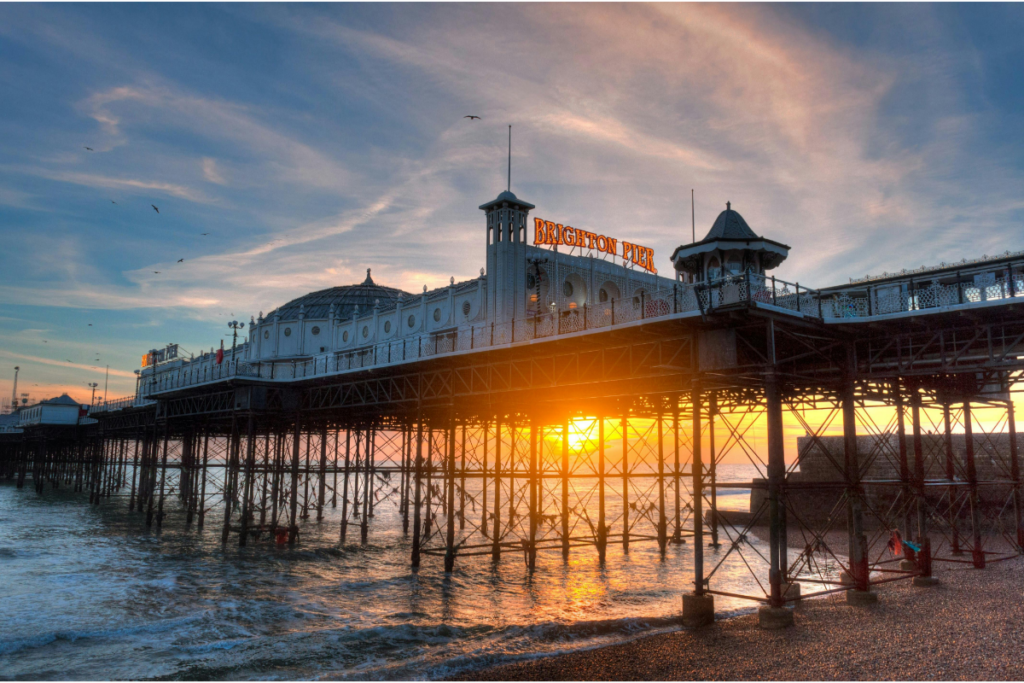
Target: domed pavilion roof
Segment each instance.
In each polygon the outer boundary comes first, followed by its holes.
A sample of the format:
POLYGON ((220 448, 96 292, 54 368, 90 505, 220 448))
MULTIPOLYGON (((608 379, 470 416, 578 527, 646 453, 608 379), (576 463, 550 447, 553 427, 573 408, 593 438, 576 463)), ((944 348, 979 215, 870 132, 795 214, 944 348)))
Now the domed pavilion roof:
POLYGON ((717 239, 734 239, 745 240, 758 238, 739 213, 731 209, 731 202, 727 202, 727 209, 720 213, 704 240, 717 239))
POLYGON ((702 240, 677 247, 673 253, 671 259, 677 271, 701 272, 704 262, 704 255, 719 250, 739 250, 757 254, 762 268, 768 270, 776 267, 788 257, 789 246, 756 234, 749 226, 740 214, 731 208, 731 202, 726 202, 726 210, 719 214, 708 233, 702 240))
POLYGON ((370 269, 367 269, 367 277, 361 284, 340 286, 309 293, 297 298, 270 312, 265 319, 270 320, 277 314, 281 320, 297 320, 302 306, 306 319, 315 319, 328 318, 331 304, 335 306, 335 317, 341 319, 352 318, 358 305, 359 315, 369 314, 378 301, 382 310, 394 308, 400 296, 407 297, 413 296, 401 290, 376 284, 371 278, 370 269))
POLYGON ((491 208, 499 206, 504 203, 508 203, 515 206, 529 210, 536 206, 517 198, 515 194, 507 190, 500 193, 497 198, 478 207, 485 211, 491 208))

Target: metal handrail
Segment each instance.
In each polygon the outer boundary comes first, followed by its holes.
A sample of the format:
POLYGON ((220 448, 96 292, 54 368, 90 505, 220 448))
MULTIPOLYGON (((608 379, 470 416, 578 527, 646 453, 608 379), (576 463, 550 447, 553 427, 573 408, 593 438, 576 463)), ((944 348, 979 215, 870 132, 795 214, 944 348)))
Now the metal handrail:
POLYGON ((151 391, 158 392, 238 377, 291 380, 399 364, 430 357, 477 350, 659 319, 669 316, 698 313, 705 315, 719 308, 741 306, 768 306, 797 315, 825 320, 863 318, 1024 296, 1024 273, 983 285, 964 283, 902 289, 898 283, 823 292, 773 277, 750 272, 728 275, 707 282, 675 285, 671 290, 641 291, 634 299, 626 298, 539 313, 505 323, 461 326, 441 332, 425 332, 338 351, 283 367, 280 361, 267 363, 234 359, 217 366, 191 369, 192 360, 159 378, 151 391))

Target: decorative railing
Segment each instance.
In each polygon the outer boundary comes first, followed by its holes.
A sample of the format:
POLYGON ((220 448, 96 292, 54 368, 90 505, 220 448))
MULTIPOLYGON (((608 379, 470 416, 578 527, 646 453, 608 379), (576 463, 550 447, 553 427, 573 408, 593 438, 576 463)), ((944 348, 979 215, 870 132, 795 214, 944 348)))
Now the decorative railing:
MULTIPOLYGON (((602 329, 683 314, 708 314, 721 309, 749 307, 769 307, 799 316, 828 321, 860 319, 1013 298, 1024 296, 1024 274, 1016 273, 1012 278, 992 279, 984 284, 962 283, 947 285, 914 286, 913 280, 866 287, 853 287, 823 292, 762 275, 746 273, 694 285, 679 284, 670 289, 639 293, 634 297, 545 312, 504 323, 462 326, 436 333, 420 334, 325 355, 303 361, 251 363, 240 360, 199 368, 183 367, 162 372, 154 379, 144 380, 144 395, 231 378, 256 378, 268 380, 295 380, 398 364, 434 357, 602 329)), ((112 410, 115 402, 93 410, 112 410)))
POLYGON ((155 401, 135 396, 128 396, 104 402, 90 407, 89 415, 98 413, 111 412, 129 408, 146 406, 155 403, 155 401))
POLYGON ((908 313, 925 310, 1024 297, 1024 275, 1016 273, 1011 277, 993 278, 987 283, 960 282, 944 285, 933 282, 919 287, 911 280, 874 287, 856 289, 852 288, 829 294, 824 303, 821 317, 825 319, 848 318, 861 318, 908 313))

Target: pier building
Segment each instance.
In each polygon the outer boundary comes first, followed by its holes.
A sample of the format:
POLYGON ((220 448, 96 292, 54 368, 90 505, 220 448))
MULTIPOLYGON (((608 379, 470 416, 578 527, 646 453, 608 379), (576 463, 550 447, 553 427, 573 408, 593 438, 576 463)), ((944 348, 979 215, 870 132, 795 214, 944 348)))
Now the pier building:
POLYGON ((702 240, 680 245, 671 256, 672 278, 660 274, 651 248, 530 214, 537 208, 507 190, 482 206, 482 270, 479 278, 413 294, 366 280, 303 296, 251 320, 243 343, 188 359, 150 352, 136 394, 89 411, 95 425, 28 427, 19 434, 0 434, 0 474, 45 493, 47 485, 87 490, 96 506, 125 495, 130 509, 158 528, 170 518, 201 531, 209 514, 218 515, 223 543, 297 542, 299 525, 322 520, 326 505, 341 509, 340 542, 368 542, 376 506, 395 506, 411 541, 410 564, 452 571, 460 557, 523 558, 532 572, 538 552, 595 552, 603 562, 608 545, 692 543, 693 582, 683 599, 685 621, 698 626, 713 618, 713 595, 730 593, 718 583, 717 568, 739 555, 765 588, 763 594, 742 596, 762 603, 765 628, 791 623, 799 585, 812 586, 811 595, 843 591, 854 605, 872 601, 874 584, 897 579, 934 584, 933 563, 971 562, 976 567, 1020 554, 1024 545, 1020 471, 1013 398, 1024 369, 1024 253, 1010 253, 813 289, 771 275, 791 247, 758 235, 729 204, 702 240), (733 515, 717 507, 717 492, 754 486, 757 502, 747 515, 733 515), (746 457, 762 475, 755 483, 721 480, 717 465, 734 456, 746 457), (875 542, 899 531, 921 549, 896 559, 878 551, 875 542), (787 465, 785 421, 799 426, 798 457, 787 465), (823 515, 807 518, 800 503, 812 495, 829 500, 823 515), (767 448, 755 447, 750 434, 755 423, 767 430, 767 448), (830 470, 828 476, 800 477, 799 462, 830 470), (750 530, 763 523, 770 529, 768 544, 758 544, 750 530), (992 461, 979 468, 980 443, 1000 444, 983 452, 992 461))

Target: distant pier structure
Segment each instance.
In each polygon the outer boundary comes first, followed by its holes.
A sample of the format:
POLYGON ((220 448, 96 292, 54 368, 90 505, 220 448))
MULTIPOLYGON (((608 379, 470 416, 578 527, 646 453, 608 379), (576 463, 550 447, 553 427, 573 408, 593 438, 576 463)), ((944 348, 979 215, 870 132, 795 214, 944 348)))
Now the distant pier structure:
POLYGON ((341 510, 339 542, 364 544, 374 529, 375 510, 392 505, 411 541, 410 565, 452 572, 461 558, 477 555, 534 565, 538 552, 606 554, 608 545, 693 543, 693 583, 683 597, 685 621, 696 626, 713 619, 713 596, 725 592, 715 572, 725 559, 738 553, 763 586, 761 619, 766 628, 792 623, 788 601, 843 590, 851 603, 871 602, 877 583, 904 579, 929 586, 935 562, 986 564, 1020 554, 1024 545, 1019 455, 1012 397, 1024 371, 1024 253, 892 274, 819 290, 777 279, 770 272, 789 256, 790 247, 756 234, 729 204, 703 239, 674 250, 671 277, 658 274, 650 248, 530 215, 536 208, 507 191, 483 205, 486 264, 479 278, 424 292, 406 292, 376 283, 369 270, 363 283, 310 293, 251 320, 243 343, 194 358, 175 358, 174 350, 146 354, 136 395, 95 407, 75 425, 48 423, 25 412, 0 424, 0 476, 37 489, 72 487, 98 506, 118 495, 157 529, 172 521, 238 544, 297 541, 300 525, 321 522, 326 506, 341 510), (749 514, 719 509, 718 492, 752 485, 720 478, 717 466, 741 454, 760 470, 749 514), (802 431, 797 462, 786 466, 785 424, 802 431), (765 426, 767 449, 753 444, 754 424, 765 426), (768 544, 751 542, 754 528, 768 528, 768 544), (885 541, 909 541, 894 558, 885 541))

